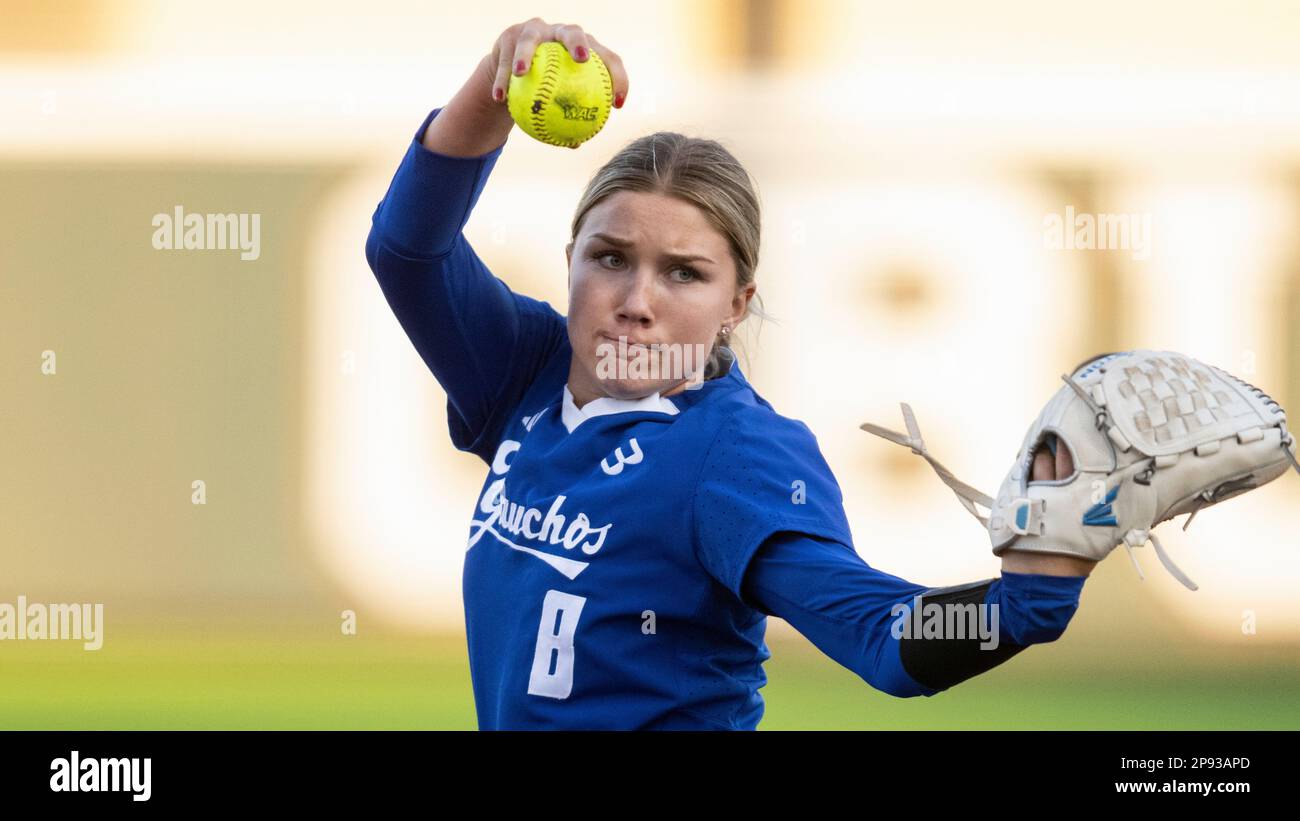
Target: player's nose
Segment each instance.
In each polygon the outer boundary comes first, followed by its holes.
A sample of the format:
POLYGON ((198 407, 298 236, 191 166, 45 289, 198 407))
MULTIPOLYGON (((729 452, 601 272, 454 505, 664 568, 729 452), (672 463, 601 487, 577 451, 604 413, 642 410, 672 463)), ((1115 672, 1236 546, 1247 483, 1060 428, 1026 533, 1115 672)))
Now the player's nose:
POLYGON ((643 268, 638 270, 633 276, 627 278, 625 286, 621 291, 618 315, 621 320, 644 324, 654 320, 655 285, 653 272, 643 268))

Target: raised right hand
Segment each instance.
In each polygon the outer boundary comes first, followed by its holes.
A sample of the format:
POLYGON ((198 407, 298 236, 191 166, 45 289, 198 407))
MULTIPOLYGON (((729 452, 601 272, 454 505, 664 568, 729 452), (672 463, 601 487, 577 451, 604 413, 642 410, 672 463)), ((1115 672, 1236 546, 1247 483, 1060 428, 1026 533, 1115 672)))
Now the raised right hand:
POLYGON ((524 75, 529 70, 536 48, 542 43, 553 41, 560 42, 576 62, 586 62, 592 49, 598 53, 610 73, 614 94, 614 108, 621 108, 626 99, 629 86, 626 70, 619 55, 600 43, 580 26, 567 24, 550 24, 536 17, 522 23, 510 26, 497 39, 490 54, 481 64, 481 68, 490 74, 489 85, 491 101, 505 105, 511 75, 524 75))
POLYGON ((536 48, 543 42, 556 41, 564 45, 576 62, 585 62, 593 49, 599 54, 610 73, 614 94, 614 107, 622 107, 628 92, 628 78, 620 57, 578 26, 549 24, 538 18, 508 27, 497 39, 490 53, 483 58, 467 82, 428 127, 422 143, 426 149, 448 156, 470 158, 482 156, 504 144, 513 126, 506 100, 511 74, 523 75, 528 71, 536 48))

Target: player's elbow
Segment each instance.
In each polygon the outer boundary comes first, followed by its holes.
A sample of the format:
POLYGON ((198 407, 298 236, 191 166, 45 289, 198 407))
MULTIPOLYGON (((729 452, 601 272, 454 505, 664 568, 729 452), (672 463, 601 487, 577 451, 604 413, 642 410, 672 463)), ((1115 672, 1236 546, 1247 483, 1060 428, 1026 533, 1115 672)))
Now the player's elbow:
POLYGON ((898 698, 911 698, 919 696, 933 696, 942 690, 922 684, 905 666, 900 651, 900 644, 897 639, 891 638, 887 641, 878 643, 876 650, 871 655, 868 663, 855 668, 855 672, 872 688, 898 698))

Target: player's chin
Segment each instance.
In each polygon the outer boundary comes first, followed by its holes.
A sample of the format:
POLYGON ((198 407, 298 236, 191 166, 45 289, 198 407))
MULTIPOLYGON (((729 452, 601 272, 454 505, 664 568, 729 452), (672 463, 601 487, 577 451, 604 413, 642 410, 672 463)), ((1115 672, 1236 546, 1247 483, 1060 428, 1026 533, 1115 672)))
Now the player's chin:
POLYGON ((601 381, 601 386, 606 396, 621 400, 633 401, 657 393, 662 393, 670 389, 676 383, 665 380, 641 379, 625 378, 623 379, 607 379, 601 381))

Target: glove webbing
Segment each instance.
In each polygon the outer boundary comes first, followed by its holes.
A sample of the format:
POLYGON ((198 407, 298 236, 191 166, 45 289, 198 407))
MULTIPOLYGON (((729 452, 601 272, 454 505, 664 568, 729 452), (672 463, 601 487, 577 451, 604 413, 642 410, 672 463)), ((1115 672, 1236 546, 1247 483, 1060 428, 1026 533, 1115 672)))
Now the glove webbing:
POLYGON ((952 489, 961 504, 984 526, 988 527, 988 517, 980 514, 974 505, 978 504, 992 511, 993 499, 985 494, 959 480, 945 467, 928 453, 913 412, 908 404, 900 403, 909 436, 869 423, 860 424, 860 429, 910 448, 915 453, 926 459, 944 483, 952 489))

